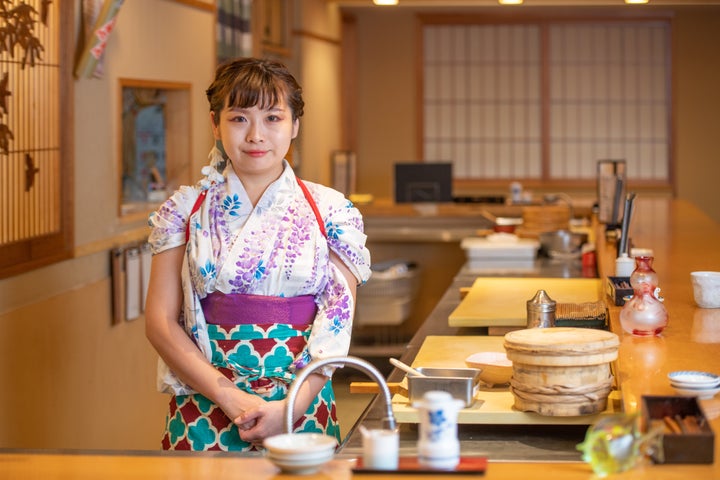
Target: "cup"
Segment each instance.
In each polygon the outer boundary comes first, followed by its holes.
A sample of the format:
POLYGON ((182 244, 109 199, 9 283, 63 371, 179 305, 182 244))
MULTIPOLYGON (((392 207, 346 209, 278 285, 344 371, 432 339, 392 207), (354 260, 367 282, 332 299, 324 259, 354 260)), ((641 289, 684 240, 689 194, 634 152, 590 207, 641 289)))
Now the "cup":
POLYGON ((693 287, 694 299, 698 306, 702 308, 720 308, 720 272, 710 271, 696 271, 691 273, 691 279, 693 287))
POLYGON ((399 434, 397 429, 361 429, 362 437, 363 465, 366 469, 389 470, 396 470, 398 467, 399 449, 399 434))

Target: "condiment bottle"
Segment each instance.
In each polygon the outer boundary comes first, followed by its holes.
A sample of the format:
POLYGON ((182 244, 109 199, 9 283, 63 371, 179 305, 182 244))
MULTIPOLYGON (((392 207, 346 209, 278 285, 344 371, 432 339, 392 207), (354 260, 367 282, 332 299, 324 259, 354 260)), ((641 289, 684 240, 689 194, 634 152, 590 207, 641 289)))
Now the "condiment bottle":
POLYGON ((546 291, 541 289, 537 291, 534 297, 527 301, 527 328, 543 328, 554 327, 555 323, 556 301, 550 298, 546 291))
POLYGON ((625 303, 620 313, 620 322, 623 329, 630 334, 641 336, 649 336, 658 335, 664 330, 668 323, 668 316, 667 311, 659 298, 658 277, 652 266, 653 257, 640 255, 635 257, 636 261, 636 268, 630 276, 630 282, 633 289, 633 297, 625 303))
POLYGON ((635 260, 628 256, 626 252, 616 258, 616 264, 615 275, 618 277, 630 277, 635 268, 636 263, 635 260))
POLYGON ((454 398, 448 391, 427 391, 419 402, 413 402, 413 407, 417 408, 420 421, 419 427, 418 452, 418 459, 419 463, 433 469, 452 470, 457 466, 460 460, 460 447, 457 435, 457 417, 459 410, 463 408, 464 402, 454 398))

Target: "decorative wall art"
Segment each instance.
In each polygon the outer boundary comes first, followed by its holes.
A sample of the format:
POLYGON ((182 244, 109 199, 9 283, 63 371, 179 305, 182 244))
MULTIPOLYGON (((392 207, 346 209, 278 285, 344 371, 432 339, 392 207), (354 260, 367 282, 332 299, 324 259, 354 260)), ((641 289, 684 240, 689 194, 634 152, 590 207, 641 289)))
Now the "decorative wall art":
POLYGON ((79 53, 77 63, 75 67, 75 74, 77 78, 88 77, 100 78, 103 74, 103 56, 108 39, 113 29, 124 0, 85 0, 81 1, 82 11, 81 27, 78 48, 79 53))

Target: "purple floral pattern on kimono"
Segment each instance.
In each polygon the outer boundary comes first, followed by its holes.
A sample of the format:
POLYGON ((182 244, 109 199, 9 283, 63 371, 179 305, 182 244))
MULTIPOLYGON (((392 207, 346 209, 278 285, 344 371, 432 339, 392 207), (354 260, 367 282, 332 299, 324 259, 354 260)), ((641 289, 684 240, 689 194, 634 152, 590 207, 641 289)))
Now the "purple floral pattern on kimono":
MULTIPOLYGON (((345 278, 340 271, 330 260, 330 251, 334 252, 355 276, 357 283, 365 283, 370 275, 370 256, 365 244, 366 238, 360 213, 340 192, 312 182, 304 182, 316 204, 323 220, 327 238, 323 236, 313 211, 297 182, 292 168, 285 161, 283 175, 269 186, 257 204, 253 207, 240 181, 229 165, 221 174, 209 165, 202 170, 206 177, 195 186, 179 188, 150 218, 151 231, 150 242, 155 254, 171 248, 185 245, 185 230, 189 227, 190 235, 183 264, 183 327, 207 357, 211 357, 207 328, 199 300, 213 292, 292 297, 302 295, 313 295, 318 309, 307 346, 296 358, 293 365, 299 369, 312 359, 346 355, 349 348, 354 308, 354 302, 345 278), (188 218, 199 192, 207 188, 208 193, 199 210, 188 218)), ((194 393, 161 363, 158 380, 160 390, 180 395, 194 393)), ((219 153, 215 149, 211 154, 211 165, 217 165, 219 153)), ((333 373, 331 367, 323 373, 333 373)))

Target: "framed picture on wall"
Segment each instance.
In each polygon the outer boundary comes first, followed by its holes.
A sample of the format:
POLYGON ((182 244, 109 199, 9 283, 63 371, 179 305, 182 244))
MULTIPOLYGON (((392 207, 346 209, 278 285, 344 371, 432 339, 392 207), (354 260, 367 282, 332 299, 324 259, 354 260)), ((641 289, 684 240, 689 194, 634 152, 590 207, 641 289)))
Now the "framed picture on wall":
POLYGON ((136 79, 120 79, 120 101, 122 108, 120 127, 120 178, 119 193, 120 215, 144 216, 168 197, 177 186, 189 183, 190 149, 190 84, 136 79))

